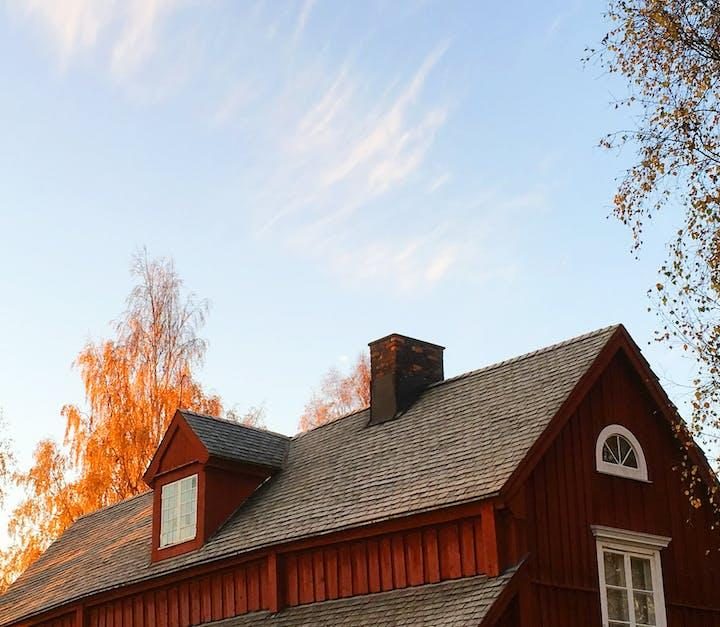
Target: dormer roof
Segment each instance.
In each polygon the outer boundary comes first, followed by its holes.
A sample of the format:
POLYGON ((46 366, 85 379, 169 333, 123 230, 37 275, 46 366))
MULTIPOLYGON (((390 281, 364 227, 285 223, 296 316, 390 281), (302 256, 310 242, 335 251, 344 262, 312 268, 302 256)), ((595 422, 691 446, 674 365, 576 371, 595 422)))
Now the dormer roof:
POLYGON ((291 437, 245 425, 229 420, 180 409, 175 414, 144 475, 145 482, 152 487, 155 476, 182 463, 198 462, 204 464, 210 460, 215 461, 222 460, 240 466, 252 467, 263 470, 270 474, 282 467, 290 445, 291 437), (183 440, 179 460, 172 450, 176 445, 177 438, 183 440))
POLYGON ((179 415, 184 419, 212 457, 276 469, 281 468, 289 447, 291 437, 245 425, 239 423, 186 410, 178 410, 179 415))

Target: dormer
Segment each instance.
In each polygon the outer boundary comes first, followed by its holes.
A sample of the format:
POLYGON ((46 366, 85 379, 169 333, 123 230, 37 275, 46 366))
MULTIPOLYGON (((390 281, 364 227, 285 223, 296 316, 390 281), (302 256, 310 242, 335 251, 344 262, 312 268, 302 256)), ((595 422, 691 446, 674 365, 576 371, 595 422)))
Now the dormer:
POLYGON ((258 487, 282 467, 290 439, 286 436, 247 426, 231 421, 179 409, 175 414, 143 478, 153 491, 152 560, 155 561, 193 551, 201 547, 207 540, 258 487))

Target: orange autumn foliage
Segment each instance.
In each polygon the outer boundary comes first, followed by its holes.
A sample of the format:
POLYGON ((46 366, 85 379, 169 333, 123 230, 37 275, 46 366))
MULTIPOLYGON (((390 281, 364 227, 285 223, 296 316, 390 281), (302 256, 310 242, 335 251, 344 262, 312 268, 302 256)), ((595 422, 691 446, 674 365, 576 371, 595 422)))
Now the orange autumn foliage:
POLYGON ((208 305, 191 295, 181 295, 182 283, 170 260, 149 261, 143 253, 135 258, 131 273, 139 280, 127 300, 127 309, 115 326, 116 339, 87 344, 76 360, 86 391, 86 408, 68 404, 61 410, 66 422, 64 447, 48 440, 40 442, 34 454, 34 463, 29 471, 15 473, 15 482, 25 490, 25 498, 14 511, 8 529, 13 543, 2 555, 0 582, 6 585, 15 578, 57 537, 80 516, 146 490, 142 475, 176 409, 180 407, 217 415, 222 411, 220 398, 206 394, 192 375, 192 370, 202 362, 207 345, 197 334, 204 322, 208 305))
POLYGON ((359 355, 349 374, 344 375, 336 368, 331 368, 322 379, 319 392, 314 392, 310 400, 306 405, 298 426, 299 431, 303 432, 327 423, 355 411, 368 407, 370 402, 370 363, 368 355, 364 353, 359 355))

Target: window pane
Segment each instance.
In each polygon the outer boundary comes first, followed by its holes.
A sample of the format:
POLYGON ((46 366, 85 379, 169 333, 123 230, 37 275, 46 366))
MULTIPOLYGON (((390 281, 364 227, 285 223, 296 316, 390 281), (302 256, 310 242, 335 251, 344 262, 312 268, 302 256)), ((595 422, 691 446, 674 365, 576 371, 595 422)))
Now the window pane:
POLYGON ((632 450, 630 443, 623 437, 618 436, 619 458, 622 462, 632 450))
POLYGON ((625 587, 626 584, 625 577, 624 558, 622 554, 608 552, 604 552, 604 561, 605 579, 607 585, 625 587))
POLYGON ((620 622, 612 621, 609 623, 609 627, 626 627, 630 625, 630 623, 628 622, 620 622))
POLYGON ((195 475, 162 486, 161 497, 161 519, 160 542, 161 546, 166 546, 190 539, 196 536, 197 496, 197 476, 195 475))
POLYGON ((171 532, 168 532, 161 535, 161 545, 164 546, 175 543, 177 540, 176 538, 178 534, 174 531, 171 532))
POLYGON ((636 557, 631 557, 632 587, 637 590, 651 591, 653 590, 652 581, 652 576, 651 563, 649 559, 636 557))
POLYGON ((622 462, 623 457, 621 443, 622 445, 622 438, 616 434, 613 439, 612 449, 616 457, 618 465, 622 462))
POLYGON ((638 468, 637 461, 634 449, 628 440, 621 436, 617 436, 619 445, 620 457, 619 457, 621 465, 628 467, 638 468))
POLYGON ((629 619, 629 611, 627 591, 625 590, 613 589, 607 589, 608 613, 608 619, 626 621, 629 619))
POLYGON ((625 466, 633 468, 639 468, 636 456, 634 451, 631 450, 624 463, 625 466))
POLYGON ((615 464, 619 463, 616 451, 616 436, 612 436, 607 439, 603 446, 603 450, 602 454, 603 460, 608 463, 615 464))
POLYGON ((634 605, 636 621, 639 625, 656 625, 654 602, 652 593, 634 592, 634 605))

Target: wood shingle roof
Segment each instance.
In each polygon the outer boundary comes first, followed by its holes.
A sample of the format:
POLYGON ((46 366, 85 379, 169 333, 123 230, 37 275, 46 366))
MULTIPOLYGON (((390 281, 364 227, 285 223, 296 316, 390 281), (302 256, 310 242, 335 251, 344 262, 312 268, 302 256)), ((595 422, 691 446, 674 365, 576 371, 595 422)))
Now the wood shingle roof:
POLYGON ((433 584, 365 595, 288 608, 277 614, 262 611, 207 624, 207 627, 396 627, 411 625, 415 627, 477 627, 515 572, 509 572, 496 578, 489 578, 483 575, 433 584))
POLYGON ((179 410, 179 412, 205 447, 210 455, 218 458, 276 468, 282 467, 291 439, 290 437, 253 427, 246 426, 229 420, 209 416, 186 410, 179 410))
MULTIPOLYGON (((401 418, 368 428, 368 410, 361 411, 288 440, 282 469, 260 487, 199 551, 153 563, 150 559, 152 493, 146 493, 79 519, 0 598, 0 626, 94 594, 268 546, 425 511, 478 500, 495 494, 499 491, 618 328, 611 327, 438 383, 428 388, 401 418)), ((202 428, 218 423, 205 417, 202 428)))

